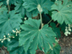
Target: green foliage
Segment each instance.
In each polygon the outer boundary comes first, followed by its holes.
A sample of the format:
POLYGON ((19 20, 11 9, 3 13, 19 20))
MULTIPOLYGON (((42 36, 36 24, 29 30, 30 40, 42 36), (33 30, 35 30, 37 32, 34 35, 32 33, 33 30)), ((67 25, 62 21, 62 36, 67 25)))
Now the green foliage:
POLYGON ((56 24, 55 23, 51 23, 50 25, 55 33, 56 33, 56 38, 60 38, 61 36, 60 29, 56 27, 56 24))
POLYGON ((7 47, 8 41, 6 39, 2 44, 0 41, 0 47, 4 46, 7 47))
POLYGON ((56 43, 54 47, 52 48, 54 49, 50 49, 47 54, 59 54, 60 53, 60 49, 61 49, 60 45, 56 43))
POLYGON ((29 20, 23 22, 26 24, 21 25, 21 27, 24 31, 23 30, 20 34, 20 39, 19 40, 20 46, 24 45, 24 50, 27 51, 30 46, 30 50, 31 54, 35 54, 35 51, 37 48, 39 46, 43 48, 44 48, 44 52, 47 52, 49 49, 49 44, 52 48, 53 47, 53 43, 55 43, 55 37, 56 35, 55 34, 50 27, 47 26, 49 25, 44 25, 42 29, 39 29, 40 25, 40 20, 30 19, 32 18, 28 19, 29 20), (52 33, 52 34, 51 35, 51 33, 52 33))
POLYGON ((21 13, 22 17, 26 16, 25 15, 25 8, 22 6, 23 2, 24 1, 20 0, 15 3, 16 8, 15 6, 15 10, 17 13, 21 13))
POLYGON ((12 30, 19 29, 20 23, 22 22, 21 17, 21 15, 19 14, 15 14, 15 11, 11 11, 11 13, 10 11, 8 15, 7 12, 3 12, 3 13, 0 17, 0 36, 1 34, 0 39, 2 39, 4 35, 8 35, 11 31, 12 33, 12 30))
POLYGON ((47 11, 52 9, 51 8, 52 2, 49 0, 30 0, 32 1, 28 0, 23 0, 25 1, 23 5, 26 9, 28 12, 32 12, 33 17, 34 16, 37 16, 39 12, 38 9, 39 8, 41 8, 37 6, 41 5, 39 6, 41 6, 42 10, 42 12, 47 13, 49 12, 47 11))
POLYGON ((46 54, 59 54, 60 52, 60 47, 58 43, 57 45, 58 41, 56 44, 56 39, 59 39, 61 37, 61 33, 59 32, 63 31, 66 35, 67 32, 69 35, 72 28, 71 25, 72 27, 72 1, 66 0, 57 0, 57 1, 55 0, 0 0, 0 47, 5 46, 6 46, 8 51, 9 51, 10 54, 35 54, 37 49, 43 50, 42 51, 46 54), (66 28, 67 24, 68 26, 69 34, 68 31, 66 29, 66 28), (7 4, 7 1, 8 1, 9 4, 7 4))
POLYGON ((71 7, 72 3, 72 2, 68 2, 68 0, 66 1, 67 0, 63 0, 63 5, 61 1, 56 1, 54 5, 52 5, 52 10, 54 10, 52 13, 52 18, 55 22, 56 20, 61 24, 63 24, 64 21, 66 24, 72 24, 72 19, 71 21, 72 17, 72 5, 71 7))
POLYGON ((10 54, 24 54, 24 50, 22 46, 19 46, 18 37, 13 38, 15 39, 11 39, 11 41, 9 42, 7 46, 7 50, 8 50, 10 54))
POLYGON ((7 11, 6 5, 5 7, 1 1, 0 3, 0 15, 3 14, 4 11, 7 11))
MULTIPOLYGON (((14 4, 16 4, 14 3, 18 0, 9 0, 9 5, 14 4)), ((7 0, 0 0, 2 2, 6 5, 7 5, 7 2, 6 4, 7 0)))

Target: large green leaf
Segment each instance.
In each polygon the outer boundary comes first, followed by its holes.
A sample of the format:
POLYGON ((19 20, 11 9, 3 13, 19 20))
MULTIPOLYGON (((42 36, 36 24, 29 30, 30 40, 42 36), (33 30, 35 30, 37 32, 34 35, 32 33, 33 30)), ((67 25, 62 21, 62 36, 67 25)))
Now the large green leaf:
POLYGON ((21 17, 21 15, 19 14, 15 14, 15 11, 11 11, 11 13, 10 11, 8 15, 7 12, 5 12, 1 15, 0 16, 0 39, 2 39, 4 35, 7 35, 12 32, 12 30, 16 29, 14 30, 21 28, 19 27, 21 22, 22 22, 21 17))
MULTIPOLYGON (((49 0, 30 0, 32 1, 28 0, 24 0, 24 4, 23 5, 29 13, 30 12, 32 11, 33 16, 37 16, 37 15, 39 12, 37 8, 38 6, 41 6, 41 9, 42 9, 44 13, 48 13, 48 10, 52 10, 51 9, 52 2, 49 0)), ((39 7, 39 8, 40 8, 40 7, 39 7)))
POLYGON ((24 45, 24 48, 25 52, 29 49, 30 49, 30 53, 33 54, 35 54, 35 52, 37 48, 37 47, 41 47, 43 49, 44 47, 44 52, 46 53, 49 49, 50 47, 49 46, 53 47, 53 43, 55 43, 55 37, 56 35, 53 31, 47 24, 42 27, 44 28, 40 29, 39 30, 40 26, 40 22, 42 21, 38 20, 37 20, 29 18, 29 19, 24 22, 26 24, 21 25, 21 28, 24 30, 20 33, 19 42, 20 46, 24 45))
POLYGON ((61 1, 56 1, 54 5, 52 5, 52 10, 54 10, 52 13, 52 18, 55 22, 56 20, 61 24, 63 24, 64 21, 66 24, 72 24, 72 2, 70 2, 67 0, 63 0, 63 5, 61 1))
POLYGON ((56 45, 52 48, 54 49, 50 49, 47 54, 59 54, 61 49, 60 45, 56 43, 56 45))

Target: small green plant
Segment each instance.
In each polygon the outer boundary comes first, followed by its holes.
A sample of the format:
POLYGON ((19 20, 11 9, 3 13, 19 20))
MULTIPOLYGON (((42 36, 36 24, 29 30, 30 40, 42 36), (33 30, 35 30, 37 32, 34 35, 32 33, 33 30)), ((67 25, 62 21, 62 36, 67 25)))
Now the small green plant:
POLYGON ((61 33, 60 33, 62 30, 67 37, 69 33, 70 35, 72 31, 72 1, 66 0, 0 0, 0 47, 5 46, 6 46, 8 51, 9 51, 10 54, 35 54, 38 49, 43 51, 46 54, 59 54, 60 52, 61 47, 59 46, 58 41, 61 36, 61 33))

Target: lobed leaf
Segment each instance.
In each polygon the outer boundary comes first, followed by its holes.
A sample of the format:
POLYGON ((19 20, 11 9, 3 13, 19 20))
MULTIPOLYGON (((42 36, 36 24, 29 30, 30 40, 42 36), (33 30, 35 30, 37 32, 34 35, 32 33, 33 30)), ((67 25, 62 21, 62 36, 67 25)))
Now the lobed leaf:
POLYGON ((51 9, 55 11, 52 12, 52 18, 55 22, 56 20, 61 24, 63 24, 65 22, 67 24, 72 24, 72 2, 70 2, 67 0, 68 1, 63 0, 63 5, 61 1, 56 1, 54 5, 53 4, 51 9))
POLYGON ((49 12, 47 11, 52 9, 51 8, 52 2, 49 0, 30 0, 32 1, 28 0, 24 0, 24 2, 23 6, 26 8, 27 12, 31 12, 32 11, 33 16, 37 16, 39 12, 38 9, 39 8, 40 8, 41 6, 42 12, 46 13, 45 14, 49 12), (39 5, 40 7, 38 7, 39 5))
POLYGON ((20 14, 15 14, 15 11, 11 11, 11 13, 10 11, 8 15, 7 12, 5 12, 1 15, 0 16, 0 39, 2 39, 4 35, 7 35, 12 32, 12 30, 20 29, 20 26, 19 28, 21 21, 22 23, 21 16, 20 14))
POLYGON ((46 53, 49 49, 50 48, 49 45, 52 47, 53 47, 53 43, 55 43, 55 37, 56 35, 53 31, 47 24, 42 27, 44 28, 40 29, 39 30, 40 26, 40 22, 42 21, 38 20, 37 20, 29 18, 29 19, 25 21, 23 25, 21 25, 22 30, 23 30, 20 34, 19 41, 19 45, 22 46, 23 44, 25 52, 27 52, 28 49, 30 49, 30 53, 33 54, 35 54, 37 47, 39 46, 43 49, 44 47, 44 52, 46 53))

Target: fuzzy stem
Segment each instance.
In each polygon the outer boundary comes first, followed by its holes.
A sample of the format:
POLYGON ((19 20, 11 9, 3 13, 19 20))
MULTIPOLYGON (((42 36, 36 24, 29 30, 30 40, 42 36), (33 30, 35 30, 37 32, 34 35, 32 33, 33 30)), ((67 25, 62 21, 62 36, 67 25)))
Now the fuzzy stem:
POLYGON ((10 7, 8 3, 8 13, 10 11, 10 7))
POLYGON ((47 23, 48 25, 52 20, 52 19, 47 23))
POLYGON ((41 24, 41 29, 43 27, 42 18, 41 12, 40 13, 41 24))

